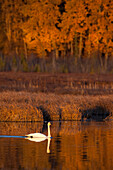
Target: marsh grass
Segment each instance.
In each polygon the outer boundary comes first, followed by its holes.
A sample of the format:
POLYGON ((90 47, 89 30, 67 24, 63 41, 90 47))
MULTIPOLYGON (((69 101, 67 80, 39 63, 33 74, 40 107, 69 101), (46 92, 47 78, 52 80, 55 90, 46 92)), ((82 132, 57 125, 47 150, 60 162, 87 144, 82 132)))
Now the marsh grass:
POLYGON ((60 95, 53 93, 48 93, 50 94, 45 93, 41 93, 21 92, 16 92, 8 91, 6 92, 1 92, 0 95, 0 121, 34 121, 55 120, 78 120, 93 119, 95 115, 99 115, 95 117, 97 117, 101 115, 102 119, 108 119, 108 117, 112 118, 113 112, 113 95, 103 96, 105 95, 99 96, 86 96, 80 95, 78 96, 66 94, 64 95, 60 95))

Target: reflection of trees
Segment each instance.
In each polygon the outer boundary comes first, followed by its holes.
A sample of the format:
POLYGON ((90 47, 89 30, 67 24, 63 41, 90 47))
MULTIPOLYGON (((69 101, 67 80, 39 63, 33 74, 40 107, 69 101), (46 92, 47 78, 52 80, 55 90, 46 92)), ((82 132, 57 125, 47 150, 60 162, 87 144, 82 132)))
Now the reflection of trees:
POLYGON ((30 133, 31 132, 41 132, 43 124, 43 122, 38 123, 36 122, 31 123, 33 122, 25 122, 27 123, 20 122, 22 123, 18 122, 1 122, 0 125, 0 135, 15 135, 19 136, 17 135, 23 136, 30 133))
MULTIPOLYGON (((66 121, 68 122, 61 122, 61 125, 59 129, 59 122, 53 122, 51 129, 51 133, 53 137, 50 147, 51 152, 48 154, 46 153, 47 147, 47 140, 43 142, 39 143, 32 142, 24 139, 17 139, 9 138, 11 139, 3 138, 0 139, 0 169, 4 168, 5 169, 10 168, 19 169, 45 169, 43 168, 52 169, 78 169, 82 170, 91 169, 106 169, 111 170, 113 166, 113 155, 112 151, 113 147, 112 143, 113 139, 113 127, 112 123, 108 122, 93 122, 72 122, 66 121)), ((6 125, 1 127, 1 129, 5 128, 6 130, 6 125)), ((23 125, 23 130, 25 128, 23 125)), ((35 126, 31 125, 35 128, 35 126)), ((20 130, 21 128, 22 126, 20 126, 20 130)))
MULTIPOLYGON (((113 155, 110 151, 111 149, 112 151, 112 144, 113 136, 111 135, 113 131, 110 127, 110 130, 106 129, 108 125, 109 124, 101 123, 101 125, 97 123, 96 123, 89 125, 89 129, 88 127, 87 124, 85 124, 81 125, 80 131, 79 131, 74 134, 72 133, 71 139, 69 135, 64 135, 64 140, 61 142, 63 143, 61 152, 65 157, 65 163, 63 168, 64 170, 67 166, 70 169, 101 169, 102 167, 105 169, 110 169, 111 166, 112 168, 112 161, 110 161, 113 155)), ((76 123, 72 124, 75 125, 75 124, 76 123)))

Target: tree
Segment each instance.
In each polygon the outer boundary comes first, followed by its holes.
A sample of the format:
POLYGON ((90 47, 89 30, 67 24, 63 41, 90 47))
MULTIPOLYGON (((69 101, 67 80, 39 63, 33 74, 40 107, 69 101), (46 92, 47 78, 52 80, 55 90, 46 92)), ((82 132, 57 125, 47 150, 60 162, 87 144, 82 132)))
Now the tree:
MULTIPOLYGON (((82 54, 83 44, 83 39, 85 35, 85 32, 87 28, 86 21, 87 23, 87 10, 85 6, 85 4, 83 0, 75 1, 77 0, 68 0, 66 1, 65 10, 67 12, 63 13, 62 19, 62 23, 60 25, 62 29, 62 36, 65 43, 70 43, 71 45, 71 51, 73 51, 74 46, 76 47, 78 44, 79 51, 75 48, 75 52, 79 54, 74 54, 80 58, 82 54), (77 44, 77 39, 79 39, 78 42, 77 44)), ((74 52, 70 52, 72 53, 74 52)))
POLYGON ((113 42, 112 38, 113 32, 113 2, 109 0, 82 0, 76 1, 78 0, 66 0, 65 11, 63 14, 62 18, 62 22, 63 23, 59 24, 62 30, 62 36, 63 42, 61 43, 70 43, 74 45, 70 47, 73 49, 70 51, 74 51, 72 50, 77 48, 75 48, 78 44, 79 51, 78 55, 79 59, 83 55, 82 51, 86 52, 90 58, 92 52, 97 50, 101 57, 104 52, 105 58, 105 66, 108 56, 108 54, 111 55, 113 50, 113 45, 112 47, 113 42))
POLYGON ((113 22, 112 24, 113 18, 113 2, 108 0, 99 0, 91 1, 93 0, 86 2, 88 3, 88 7, 90 10, 89 24, 88 29, 88 37, 90 37, 91 38, 87 39, 86 43, 87 45, 86 46, 87 48, 89 44, 90 47, 92 47, 92 50, 97 50, 99 54, 98 55, 100 59, 101 63, 101 67, 106 70, 107 69, 107 65, 108 55, 112 55, 113 49, 113 39, 112 41, 113 35, 113 22), (103 53, 105 57, 104 57, 105 59, 104 64, 101 57, 103 53))
POLYGON ((20 29, 19 25, 21 18, 21 14, 19 13, 19 9, 22 5, 22 2, 18 0, 4 0, 6 1, 2 1, 1 10, 2 8, 2 16, 4 24, 4 31, 7 38, 7 44, 8 44, 6 49, 8 49, 4 52, 8 53, 12 51, 13 51, 18 55, 19 53, 20 48, 22 51, 23 41, 23 37, 21 27, 20 29))
POLYGON ((60 32, 57 26, 59 21, 60 14, 59 10, 58 5, 60 2, 60 0, 59 1, 45 0, 39 0, 41 1, 33 0, 35 1, 28 0, 21 10, 22 13, 24 17, 24 21, 22 21, 21 28, 23 31, 24 35, 24 39, 25 43, 27 43, 29 49, 31 49, 38 53, 39 56, 44 56, 46 55, 46 51, 51 52, 52 50, 55 51, 55 57, 57 57, 57 52, 59 41, 59 34, 60 32))

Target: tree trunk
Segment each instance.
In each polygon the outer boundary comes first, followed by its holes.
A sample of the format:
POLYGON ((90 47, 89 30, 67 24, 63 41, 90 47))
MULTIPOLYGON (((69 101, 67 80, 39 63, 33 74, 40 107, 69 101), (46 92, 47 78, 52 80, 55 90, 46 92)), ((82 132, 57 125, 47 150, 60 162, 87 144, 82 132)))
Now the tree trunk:
POLYGON ((73 47, 73 41, 71 41, 71 54, 72 56, 74 52, 73 47))
POLYGON ((81 58, 82 52, 82 33, 80 33, 80 37, 79 46, 79 58, 81 58))
POLYGON ((27 45, 24 41, 24 47, 25 57, 27 60, 27 45))
POLYGON ((7 15, 5 19, 6 25, 6 33, 9 43, 11 40, 11 36, 12 32, 11 27, 11 19, 9 13, 9 9, 7 12, 7 15))
POLYGON ((19 52, 18 51, 18 47, 15 48, 15 50, 18 57, 19 52))
POLYGON ((101 57, 102 53, 100 53, 99 41, 98 43, 98 57, 100 61, 101 70, 103 73, 103 64, 102 55, 101 57))
POLYGON ((52 57, 52 67, 54 73, 56 70, 56 53, 54 49, 52 57))
POLYGON ((59 53, 58 49, 55 50, 56 54, 56 59, 60 58, 59 57, 59 53))
POLYGON ((98 57, 100 61, 101 69, 103 73, 103 62, 100 52, 98 52, 98 57))
POLYGON ((106 52, 105 57, 105 71, 107 71, 107 67, 108 57, 108 52, 106 52))
POLYGON ((75 57, 78 57, 78 47, 77 38, 77 34, 75 32, 75 42, 74 40, 75 45, 75 49, 74 54, 75 52, 75 57))
POLYGON ((90 34, 89 32, 88 39, 89 44, 88 47, 88 56, 90 59, 91 51, 91 47, 90 38, 90 34))

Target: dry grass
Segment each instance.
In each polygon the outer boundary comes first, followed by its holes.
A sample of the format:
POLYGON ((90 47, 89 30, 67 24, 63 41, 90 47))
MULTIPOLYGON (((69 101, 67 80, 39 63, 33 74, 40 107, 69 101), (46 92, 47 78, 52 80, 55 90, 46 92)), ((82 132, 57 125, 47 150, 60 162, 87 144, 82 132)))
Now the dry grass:
POLYGON ((81 113, 79 111, 79 107, 76 105, 74 104, 70 105, 72 104, 68 104, 64 106, 61 106, 62 113, 61 111, 62 114, 61 115, 62 120, 81 120, 81 113))
POLYGON ((40 92, 52 93, 63 94, 69 94, 82 95, 86 95, 113 94, 113 75, 111 74, 87 74, 81 73, 83 74, 69 73, 64 74, 56 73, 57 74, 49 73, 34 73, 10 72, 0 72, 0 91, 7 91, 5 90, 14 91, 21 91, 40 92))
POLYGON ((52 93, 47 94, 43 93, 39 93, 21 92, 14 92, 8 91, 10 92, 4 92, 0 93, 0 120, 3 121, 33 121, 54 120, 78 120, 94 118, 95 116, 99 116, 101 115, 104 119, 108 117, 108 116, 112 118, 113 112, 113 95, 104 96, 85 96, 65 95, 59 95, 52 93))
POLYGON ((41 111, 36 109, 36 108, 32 106, 27 104, 25 105, 21 104, 21 105, 12 104, 8 104, 5 106, 6 105, 1 105, 0 108, 0 120, 3 121, 43 121, 42 111, 41 113, 41 111))

